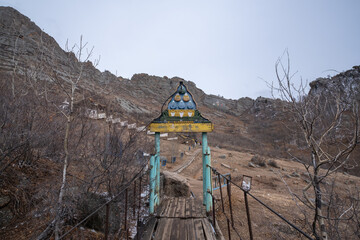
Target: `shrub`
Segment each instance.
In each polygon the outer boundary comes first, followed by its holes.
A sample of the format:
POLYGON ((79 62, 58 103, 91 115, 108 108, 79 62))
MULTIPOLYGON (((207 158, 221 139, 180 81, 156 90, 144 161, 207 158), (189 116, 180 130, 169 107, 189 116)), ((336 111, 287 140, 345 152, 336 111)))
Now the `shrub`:
POLYGON ((266 167, 266 163, 265 158, 258 155, 256 155, 252 157, 251 162, 261 167, 266 167))
POLYGON ((279 168, 279 167, 276 161, 272 159, 269 159, 267 163, 268 165, 272 167, 279 168))

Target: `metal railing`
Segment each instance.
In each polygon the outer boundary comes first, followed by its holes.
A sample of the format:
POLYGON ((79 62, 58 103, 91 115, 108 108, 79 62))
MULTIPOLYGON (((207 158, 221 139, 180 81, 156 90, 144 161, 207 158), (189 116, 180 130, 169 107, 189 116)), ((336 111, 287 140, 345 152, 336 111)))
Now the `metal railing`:
MULTIPOLYGON (((206 166, 211 169, 213 174, 218 178, 218 183, 222 177, 226 182, 226 189, 228 198, 227 201, 229 209, 225 212, 225 204, 226 199, 223 195, 223 190, 221 186, 220 189, 221 213, 225 217, 227 221, 227 225, 228 237, 231 240, 231 228, 236 233, 239 239, 243 239, 240 234, 238 229, 236 228, 234 220, 234 216, 232 207, 231 192, 231 185, 232 185, 244 192, 244 198, 247 218, 249 235, 249 239, 253 240, 253 234, 251 221, 250 214, 250 210, 248 202, 248 195, 253 199, 259 203, 264 207, 298 232, 305 237, 310 240, 314 240, 314 239, 298 227, 292 223, 284 217, 269 206, 253 195, 249 191, 245 190, 226 175, 222 174, 212 167, 208 165, 206 166)), ((213 221, 215 227, 216 220, 215 197, 212 193, 208 192, 211 194, 213 203, 212 215, 213 221)))
POLYGON ((71 233, 78 231, 80 226, 84 225, 88 221, 97 213, 105 208, 105 220, 101 222, 103 225, 104 239, 115 238, 126 239, 130 239, 130 227, 138 233, 140 218, 148 214, 148 211, 142 208, 149 197, 149 171, 145 171, 143 167, 128 183, 126 183, 116 196, 113 196, 104 203, 98 206, 89 214, 59 237, 63 239, 71 233), (110 233, 110 227, 111 223, 109 222, 110 214, 110 208, 113 208, 112 212, 116 212, 124 216, 119 225, 117 227, 117 231, 110 233))
MULTIPOLYGON (((215 176, 216 177, 212 177, 212 179, 214 183, 213 190, 217 190, 223 187, 227 186, 227 180, 223 178, 215 176)), ((230 179, 231 179, 231 175, 230 173, 227 173, 223 175, 227 177, 230 179)))

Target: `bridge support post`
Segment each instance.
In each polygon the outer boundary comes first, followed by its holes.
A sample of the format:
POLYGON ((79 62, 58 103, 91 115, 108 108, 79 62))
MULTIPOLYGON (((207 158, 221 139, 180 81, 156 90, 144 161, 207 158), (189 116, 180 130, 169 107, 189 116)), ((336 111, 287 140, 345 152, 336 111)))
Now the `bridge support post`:
POLYGON ((211 196, 212 192, 211 177, 211 170, 209 166, 211 166, 211 161, 210 148, 208 147, 207 140, 207 133, 203 131, 202 136, 202 150, 203 170, 203 203, 206 207, 206 211, 209 213, 212 207, 212 201, 211 196))
POLYGON ((155 195, 156 185, 156 172, 155 157, 153 154, 150 158, 150 192, 149 209, 149 213, 152 214, 154 213, 155 195))
POLYGON ((155 149, 156 153, 155 157, 156 165, 156 192, 157 198, 155 199, 156 201, 155 206, 156 204, 156 206, 160 204, 160 132, 156 132, 155 135, 155 149))

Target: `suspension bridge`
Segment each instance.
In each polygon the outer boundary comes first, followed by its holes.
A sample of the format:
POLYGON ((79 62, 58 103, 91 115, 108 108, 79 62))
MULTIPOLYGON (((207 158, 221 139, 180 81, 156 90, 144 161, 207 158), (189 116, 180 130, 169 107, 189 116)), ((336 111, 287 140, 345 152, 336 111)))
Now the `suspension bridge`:
MULTIPOLYGON (((259 199, 250 193, 251 185, 251 177, 244 174, 240 185, 231 180, 231 175, 221 173, 211 166, 211 152, 208 146, 207 133, 212 132, 214 128, 213 123, 201 115, 197 108, 195 100, 184 84, 181 81, 175 92, 165 101, 169 104, 165 110, 161 109, 161 115, 155 119, 147 126, 148 130, 155 133, 155 151, 150 158, 149 167, 144 168, 127 183, 121 191, 96 209, 88 216, 66 232, 60 237, 63 239, 92 216, 102 209, 106 208, 106 214, 109 215, 110 204, 119 198, 123 199, 120 212, 123 217, 119 233, 109 234, 109 217, 104 224, 104 239, 119 239, 170 240, 182 239, 194 240, 237 239, 254 239, 248 197, 257 202, 295 230, 299 239, 315 239, 292 223, 259 199), (189 133, 193 132, 202 134, 201 148, 202 158, 202 196, 190 197, 174 197, 162 196, 160 170, 160 133, 189 133), (245 226, 239 226, 234 220, 234 212, 231 191, 232 187, 240 189, 244 194, 248 233, 245 237, 240 234, 239 228, 245 226), (227 233, 223 234, 220 229, 217 220, 220 214, 227 224, 227 233), (214 189, 220 192, 220 198, 215 198, 214 189), (141 224, 143 215, 147 215, 145 224, 141 224)), ((173 172, 180 172, 192 163, 199 151, 197 149, 188 162, 178 168, 173 172)))

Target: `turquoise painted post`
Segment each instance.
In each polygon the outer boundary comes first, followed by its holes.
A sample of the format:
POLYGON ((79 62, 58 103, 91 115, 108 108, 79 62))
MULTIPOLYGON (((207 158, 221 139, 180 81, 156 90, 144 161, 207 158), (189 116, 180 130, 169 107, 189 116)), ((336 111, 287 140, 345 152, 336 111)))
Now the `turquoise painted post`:
POLYGON ((156 168, 156 194, 157 196, 156 201, 156 205, 159 205, 160 203, 160 134, 161 133, 157 132, 155 134, 155 148, 156 156, 155 154, 156 168))
POLYGON ((153 154, 150 158, 150 195, 149 206, 149 210, 150 214, 153 214, 154 212, 155 194, 156 174, 155 157, 153 154))
POLYGON ((211 166, 211 160, 210 149, 208 146, 207 137, 207 133, 205 132, 203 133, 202 134, 202 140, 203 160, 203 203, 206 207, 206 211, 209 212, 211 208, 212 204, 212 201, 211 196, 208 192, 212 193, 211 178, 211 169, 206 165, 211 166))
MULTIPOLYGON (((206 184, 207 188, 206 203, 206 211, 209 212, 212 208, 212 195, 211 195, 213 192, 211 181, 212 177, 211 172, 212 172, 210 168, 208 166, 206 169, 206 178, 207 182, 206 184), (211 194, 207 193, 210 192, 211 194)), ((208 147, 207 158, 207 165, 210 166, 211 166, 211 154, 210 147, 208 147)))
POLYGON ((205 156, 206 158, 207 144, 207 134, 208 133, 204 132, 202 134, 202 151, 203 173, 203 204, 206 205, 206 163, 205 163, 206 161, 205 156))

